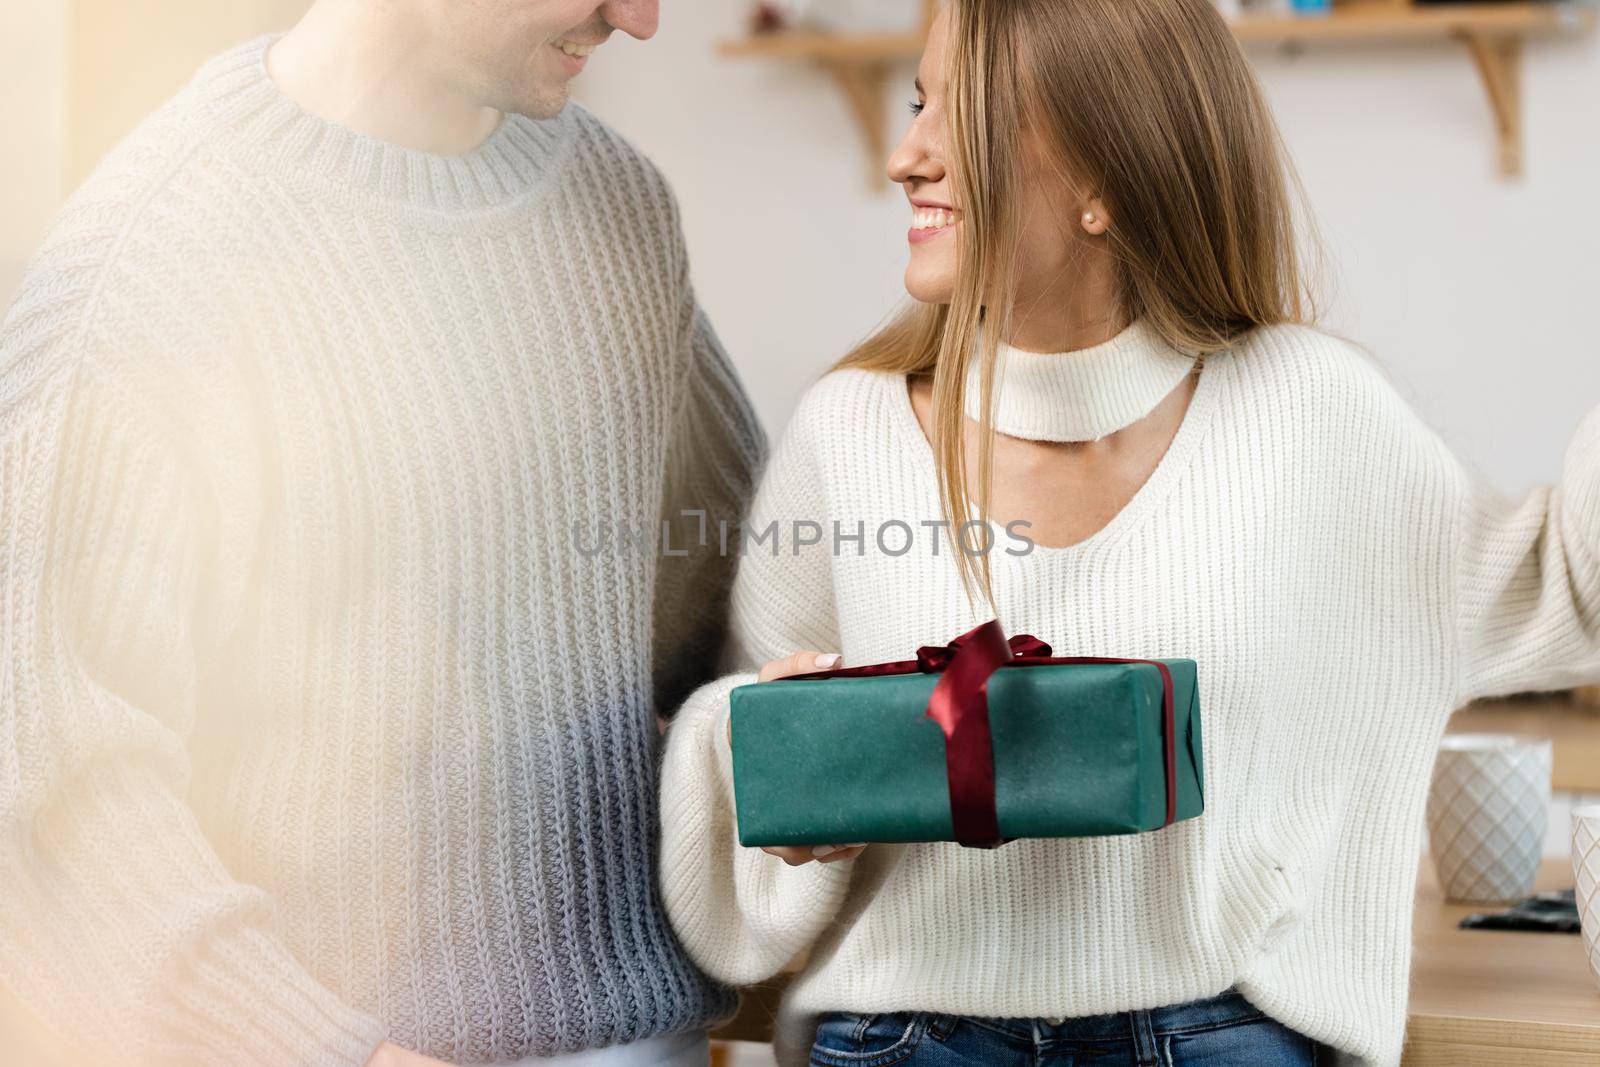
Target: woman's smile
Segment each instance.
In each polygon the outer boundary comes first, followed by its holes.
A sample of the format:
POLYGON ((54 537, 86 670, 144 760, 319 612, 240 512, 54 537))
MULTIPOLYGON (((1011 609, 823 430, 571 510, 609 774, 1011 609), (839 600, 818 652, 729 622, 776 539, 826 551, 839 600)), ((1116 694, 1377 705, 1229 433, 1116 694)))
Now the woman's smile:
POLYGON ((912 244, 921 244, 935 239, 950 232, 960 221, 960 213, 949 205, 929 200, 913 199, 911 203, 913 208, 913 221, 908 237, 912 244))

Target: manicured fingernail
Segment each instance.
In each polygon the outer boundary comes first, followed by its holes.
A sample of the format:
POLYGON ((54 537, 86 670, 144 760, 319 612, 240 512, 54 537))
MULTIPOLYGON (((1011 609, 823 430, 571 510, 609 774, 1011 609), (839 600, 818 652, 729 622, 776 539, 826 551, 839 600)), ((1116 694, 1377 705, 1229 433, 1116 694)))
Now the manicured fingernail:
POLYGON ((866 843, 858 843, 856 844, 848 845, 842 847, 849 849, 857 849, 866 847, 866 843))
POLYGON ((841 661, 841 656, 836 653, 826 653, 824 654, 818 654, 815 658, 815 664, 817 668, 825 670, 830 669, 837 665, 841 661))
POLYGON ((820 845, 813 848, 813 856, 818 858, 830 855, 838 850, 838 846, 824 845, 820 845))

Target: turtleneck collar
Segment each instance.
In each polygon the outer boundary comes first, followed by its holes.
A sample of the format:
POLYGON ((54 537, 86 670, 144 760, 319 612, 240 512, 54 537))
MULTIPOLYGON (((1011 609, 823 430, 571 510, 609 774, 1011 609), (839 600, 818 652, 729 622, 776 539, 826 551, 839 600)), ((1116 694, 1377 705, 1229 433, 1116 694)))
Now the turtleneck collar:
MULTIPOLYGON (((1035 354, 1001 344, 998 351, 995 382, 994 429, 1005 435, 1030 440, 1057 442, 1095 441, 1128 426, 1148 415, 1195 368, 1196 359, 1169 346, 1141 320, 1102 344, 1083 350, 1054 354, 1035 354)), ((974 363, 967 382, 966 403, 968 417, 978 421, 982 407, 979 367, 974 363)))
POLYGON ((259 166, 295 184, 310 184, 337 197, 443 214, 479 213, 521 201, 544 185, 574 138, 576 123, 573 104, 553 120, 539 121, 507 113, 493 134, 473 150, 459 155, 439 155, 400 146, 352 130, 305 111, 276 85, 266 69, 266 54, 280 34, 268 34, 240 45, 206 63, 191 85, 238 149, 247 153, 259 166))

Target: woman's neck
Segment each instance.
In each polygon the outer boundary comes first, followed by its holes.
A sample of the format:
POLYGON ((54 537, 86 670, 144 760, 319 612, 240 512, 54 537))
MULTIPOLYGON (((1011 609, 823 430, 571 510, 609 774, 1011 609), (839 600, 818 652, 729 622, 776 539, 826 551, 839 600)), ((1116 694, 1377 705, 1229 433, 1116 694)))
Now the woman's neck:
POLYGON ((1132 324, 1119 296, 1114 264, 1103 251, 1097 249, 1083 255, 1070 272, 1070 284, 1058 284, 1033 295, 1021 294, 1015 302, 1003 340, 1018 350, 1037 353, 1066 353, 1091 348, 1111 340, 1132 324))
POLYGON ((1004 339, 1012 348, 1025 352, 1047 354, 1074 352, 1096 347, 1119 335, 1129 324, 1119 311, 1099 317, 1070 322, 1043 323, 1029 322, 1023 323, 1013 322, 1004 339))

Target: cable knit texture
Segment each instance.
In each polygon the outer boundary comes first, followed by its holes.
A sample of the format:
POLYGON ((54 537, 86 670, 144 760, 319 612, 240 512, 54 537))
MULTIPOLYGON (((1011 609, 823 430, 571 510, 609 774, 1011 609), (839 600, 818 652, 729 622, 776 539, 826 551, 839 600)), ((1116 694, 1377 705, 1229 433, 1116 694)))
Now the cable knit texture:
POLYGON ((657 710, 710 677, 725 626, 731 559, 682 547, 696 508, 735 519, 748 503, 764 442, 725 357, 693 300, 675 204, 656 170, 578 106, 545 123, 511 117, 472 154, 438 158, 365 138, 302 112, 264 74, 265 38, 222 55, 115 153, 66 208, 4 322, 0 365, 0 982, 55 1041, 100 1048, 93 1061, 354 1067, 384 1038, 455 1063, 558 1053, 700 1027, 732 1009, 731 994, 695 969, 671 934, 657 893, 657 710), (644 544, 667 518, 678 541, 670 558, 644 544))
MULTIPOLYGON (((671 727, 664 776, 663 873, 668 912, 690 952, 711 973, 734 983, 763 979, 805 948, 811 952, 782 1012, 782 1061, 803 1063, 815 1012, 920 1010, 986 1016, 1050 1018, 1153 1008, 1217 994, 1232 984, 1273 1017, 1342 1051, 1345 1063, 1398 1064, 1406 1015, 1412 904, 1431 763, 1450 711, 1475 697, 1600 680, 1600 408, 1581 421, 1558 484, 1511 504, 1453 457, 1366 354, 1306 328, 1263 329, 1205 363, 1185 420, 1153 476, 1110 524, 1078 545, 993 558, 999 615, 1009 633, 1036 633, 1065 654, 1195 658, 1203 706, 1207 809, 1201 817, 1141 836, 1019 841, 991 852, 944 844, 869 847, 858 860, 796 868, 737 844, 724 728, 729 690, 753 676, 731 675, 698 690, 671 727)), ((850 369, 828 375, 805 396, 762 484, 750 525, 816 520, 827 533, 816 548, 750 551, 733 594, 737 668, 803 649, 843 652, 847 664, 899 659, 983 621, 965 600, 946 545, 889 556, 873 543, 883 525, 939 518, 933 460, 900 378, 850 369), (833 552, 832 531, 867 535, 833 552)), ((893 527, 884 541, 896 552, 906 541, 893 527)))

